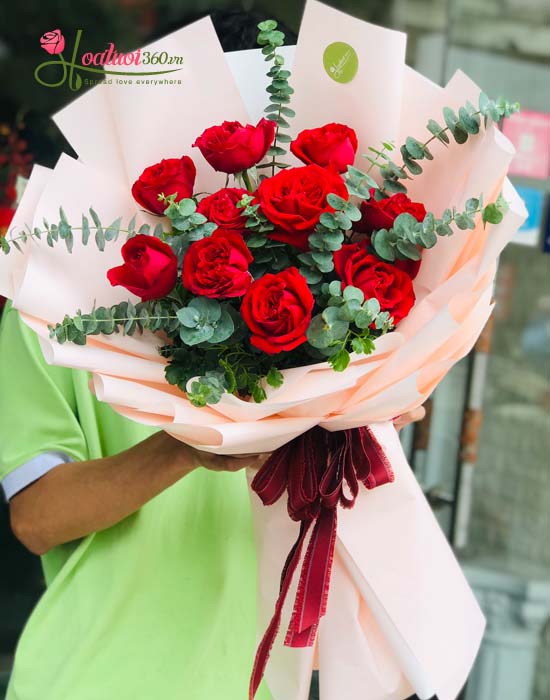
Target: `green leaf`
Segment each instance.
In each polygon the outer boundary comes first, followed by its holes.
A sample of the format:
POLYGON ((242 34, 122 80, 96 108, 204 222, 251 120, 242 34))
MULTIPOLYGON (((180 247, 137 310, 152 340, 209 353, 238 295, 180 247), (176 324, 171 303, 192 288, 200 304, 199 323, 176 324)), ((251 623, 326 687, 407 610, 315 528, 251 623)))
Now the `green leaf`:
POLYGON ((90 236, 90 232, 89 221, 86 215, 82 214, 82 241, 83 245, 87 245, 90 236))
POLYGON ((405 185, 397 181, 385 179, 383 185, 385 190, 393 194, 400 193, 406 193, 407 189, 405 185))
POLYGON ((395 251, 389 239, 387 230, 383 229, 372 233, 371 242, 377 255, 384 260, 391 262, 395 261, 395 251))
POLYGON ((283 385, 284 381, 284 376, 280 370, 273 366, 269 370, 266 376, 266 381, 268 385, 274 388, 278 388, 283 385))
POLYGON ((461 106, 459 110, 459 123, 462 128, 469 134, 475 135, 479 133, 480 127, 480 119, 478 115, 472 114, 468 111, 466 107, 461 106))
POLYGON ((120 231, 120 227, 122 219, 122 217, 119 217, 105 229, 105 239, 108 241, 112 241, 117 239, 120 231))
POLYGON ((421 259, 421 255, 416 246, 411 242, 407 240, 398 239, 396 246, 398 250, 405 258, 416 261, 421 259))
POLYGON ((350 285, 346 287, 343 291, 343 297, 345 301, 356 300, 361 304, 362 304, 365 298, 364 292, 360 289, 350 285))
POLYGON ((335 194, 332 193, 327 196, 327 203, 331 206, 336 210, 344 210, 348 204, 347 200, 335 194))
POLYGON ((181 327, 179 332, 180 338, 185 344, 192 346, 208 341, 214 333, 214 328, 210 325, 204 325, 194 328, 188 328, 184 326, 181 327))
POLYGON ((458 117, 452 109, 448 107, 443 107, 443 113, 444 119, 447 126, 451 132, 454 132, 456 126, 458 122, 458 117))
POLYGON ((222 309, 219 302, 217 300, 204 297, 196 297, 190 301, 188 307, 198 311, 201 317, 201 322, 205 323, 214 322, 220 320, 222 309))
POLYGON ((328 286, 328 290, 331 296, 341 296, 342 292, 342 284, 340 280, 334 280, 330 282, 328 286))
POLYGON ((485 207, 482 213, 482 219, 484 224, 489 223, 493 224, 497 224, 501 222, 503 218, 503 213, 495 203, 491 203, 485 207))
POLYGON ((199 325, 201 316, 198 310, 194 308, 190 307, 186 307, 178 310, 176 314, 178 319, 181 323, 183 325, 188 328, 194 328, 199 325))
POLYGON ((416 160, 424 158, 424 148, 423 144, 416 139, 412 137, 407 137, 405 143, 405 147, 411 158, 416 160))
POLYGON ((427 129, 440 141, 446 145, 450 143, 450 139, 445 132, 445 128, 440 125, 439 123, 432 119, 430 119, 427 125, 427 129))
POLYGON ((328 359, 328 362, 332 367, 335 371, 341 372, 345 370, 348 366, 350 361, 350 356, 348 351, 344 347, 328 359))
POLYGON ((274 19, 269 19, 261 22, 257 25, 258 29, 262 32, 268 32, 273 30, 277 28, 278 24, 274 19))

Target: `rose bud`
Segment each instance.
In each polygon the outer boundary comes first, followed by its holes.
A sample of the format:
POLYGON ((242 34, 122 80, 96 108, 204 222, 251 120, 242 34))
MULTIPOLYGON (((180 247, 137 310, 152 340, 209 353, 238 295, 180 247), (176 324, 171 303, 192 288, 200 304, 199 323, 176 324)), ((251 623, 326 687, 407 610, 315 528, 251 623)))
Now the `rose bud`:
POLYGON ((275 274, 266 274, 253 282, 242 300, 241 315, 252 333, 250 341, 253 346, 268 354, 273 354, 294 349, 306 341, 306 332, 309 325, 314 304, 314 299, 305 279, 294 266, 275 274))
POLYGON ((326 212, 334 212, 333 208, 326 202, 328 194, 333 193, 345 199, 349 196, 346 186, 341 177, 333 170, 321 168, 315 164, 302 167, 292 168, 281 171, 274 176, 263 180, 258 188, 257 195, 263 214, 276 226, 275 231, 267 233, 270 238, 287 243, 303 251, 309 250, 308 237, 319 221, 321 215, 326 212))
POLYGON ((224 188, 204 198, 198 203, 197 212, 202 214, 211 222, 216 224, 220 230, 243 232, 245 229, 246 219, 243 215, 243 209, 236 206, 238 202, 242 199, 243 195, 248 194, 247 190, 240 188, 224 188))
POLYGON ((48 54, 55 55, 61 53, 65 47, 65 40, 59 28, 45 33, 40 39, 40 45, 48 54))
POLYGON ((212 298, 228 298, 242 296, 250 286, 252 277, 248 270, 249 264, 254 260, 241 234, 235 232, 216 230, 213 235, 192 243, 185 254, 183 269, 183 284, 185 288, 195 294, 212 298))
POLYGON ((348 165, 353 164, 358 145, 357 137, 354 130, 344 124, 330 123, 318 128, 302 130, 290 146, 292 153, 303 162, 307 164, 314 164, 324 167, 331 167, 340 172, 346 172, 348 165))
POLYGON ((249 169, 261 161, 265 156, 274 139, 276 127, 273 121, 262 118, 256 126, 250 125, 243 125, 236 121, 229 122, 225 121, 220 125, 207 128, 196 140, 192 146, 198 147, 205 159, 215 170, 229 174, 233 174, 249 169))
POLYGON ((154 236, 140 234, 129 239, 121 248, 121 253, 124 261, 123 265, 108 270, 107 277, 112 286, 122 286, 145 301, 162 298, 171 292, 177 282, 178 266, 177 257, 170 246, 154 236))
POLYGON ((167 195, 177 194, 176 202, 192 196, 196 173, 196 168, 191 158, 187 156, 179 158, 164 159, 154 165, 147 167, 132 186, 132 194, 137 203, 145 209, 155 214, 162 215, 167 205, 163 202, 158 200, 158 194, 163 193, 167 195))
POLYGON ((366 244, 347 244, 334 253, 334 259, 335 269, 342 282, 342 289, 349 285, 362 289, 366 299, 375 298, 379 301, 381 310, 386 311, 394 318, 395 326, 407 316, 415 301, 415 297, 411 277, 405 272, 393 264, 382 261, 374 255, 368 253, 366 244))

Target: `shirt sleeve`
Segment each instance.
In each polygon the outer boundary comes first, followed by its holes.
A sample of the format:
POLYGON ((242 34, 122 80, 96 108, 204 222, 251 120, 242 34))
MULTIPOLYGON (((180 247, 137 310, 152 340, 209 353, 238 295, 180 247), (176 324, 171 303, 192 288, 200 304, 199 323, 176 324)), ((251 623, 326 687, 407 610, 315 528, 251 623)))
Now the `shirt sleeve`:
POLYGON ((60 452, 47 452, 37 456, 9 473, 1 482, 5 500, 8 501, 19 492, 40 478, 53 469, 61 464, 72 461, 68 455, 60 452))
POLYGON ((44 359, 35 333, 23 323, 17 312, 8 304, 4 310, 0 327, 0 481, 4 484, 17 483, 17 479, 37 468, 45 468, 52 462, 40 462, 40 456, 51 453, 65 455, 67 460, 82 461, 88 459, 86 439, 79 423, 72 370, 48 365, 44 359), (21 468, 18 476, 14 473, 21 468))

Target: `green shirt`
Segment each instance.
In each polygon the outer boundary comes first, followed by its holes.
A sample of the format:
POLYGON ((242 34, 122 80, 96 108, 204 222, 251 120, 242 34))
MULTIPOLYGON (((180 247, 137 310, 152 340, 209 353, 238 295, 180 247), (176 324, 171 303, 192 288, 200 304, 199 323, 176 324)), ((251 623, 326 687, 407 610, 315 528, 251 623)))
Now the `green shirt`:
MULTIPOLYGON (((47 588, 30 617, 18 643, 7 700, 245 700, 255 648, 255 557, 251 517, 244 473, 214 473, 200 468, 164 491, 139 510, 111 528, 54 549, 42 558, 47 588)), ((146 438, 154 431, 120 417, 108 405, 98 402, 89 391, 87 373, 46 365, 33 332, 23 324, 15 311, 7 307, 0 328, 0 479, 43 452, 63 452, 78 461, 113 455, 146 438)), ((265 690, 256 697, 269 698, 265 690)))

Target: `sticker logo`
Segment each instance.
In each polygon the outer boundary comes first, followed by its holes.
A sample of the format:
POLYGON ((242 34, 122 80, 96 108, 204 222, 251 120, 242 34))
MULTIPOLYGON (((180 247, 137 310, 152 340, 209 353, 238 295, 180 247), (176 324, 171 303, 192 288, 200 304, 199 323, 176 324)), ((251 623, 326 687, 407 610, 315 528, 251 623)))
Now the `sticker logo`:
POLYGON ((326 47, 323 56, 323 64, 326 71, 330 78, 339 83, 347 83, 353 80, 358 70, 358 57, 356 52, 352 46, 344 42, 333 42, 326 47))

